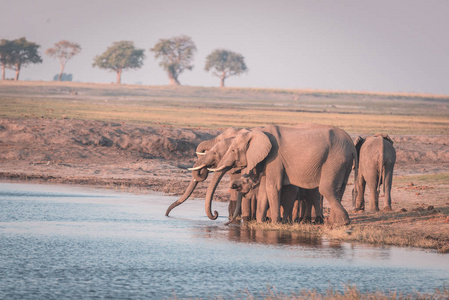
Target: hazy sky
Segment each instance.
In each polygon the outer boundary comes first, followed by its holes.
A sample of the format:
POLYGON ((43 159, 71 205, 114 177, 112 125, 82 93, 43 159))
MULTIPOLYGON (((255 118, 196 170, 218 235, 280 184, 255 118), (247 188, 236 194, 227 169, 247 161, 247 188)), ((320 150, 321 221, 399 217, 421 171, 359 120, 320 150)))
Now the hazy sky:
MULTIPOLYGON (((65 72, 73 74, 74 81, 107 83, 115 81, 115 73, 91 67, 94 57, 104 52, 113 42, 124 40, 133 41, 136 47, 145 49, 146 58, 142 69, 123 72, 122 83, 153 85, 165 85, 169 80, 149 49, 162 38, 169 38, 184 34, 192 38, 198 49, 194 62, 195 68, 182 74, 179 79, 183 85, 204 86, 219 86, 219 79, 204 71, 205 57, 216 48, 225 48, 242 54, 249 69, 247 74, 229 78, 226 82, 227 86, 262 88, 312 89, 449 94, 449 1, 357 0, 313 0, 307 1, 269 0, 228 0, 224 1, 206 0, 70 0, 0 0, 0 38, 12 39, 24 37, 41 45, 40 51, 44 62, 38 65, 32 65, 22 70, 20 79, 51 80, 59 70, 58 61, 43 54, 46 50, 60 40, 67 40, 81 44, 82 52, 68 62, 65 72)), ((7 71, 7 77, 13 77, 13 71, 7 71)))

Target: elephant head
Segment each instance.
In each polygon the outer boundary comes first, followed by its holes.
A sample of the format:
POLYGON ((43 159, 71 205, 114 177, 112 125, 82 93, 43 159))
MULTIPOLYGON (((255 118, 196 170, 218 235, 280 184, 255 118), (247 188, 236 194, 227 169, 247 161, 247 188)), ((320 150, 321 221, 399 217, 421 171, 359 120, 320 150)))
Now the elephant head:
POLYGON ((232 169, 232 172, 236 172, 242 169, 242 176, 249 173, 262 161, 267 157, 271 150, 272 146, 271 141, 265 133, 259 130, 255 130, 249 131, 240 132, 234 139, 218 165, 217 169, 209 169, 215 172, 214 176, 207 189, 205 204, 206 206, 206 213, 211 219, 215 219, 219 216, 215 210, 213 216, 211 210, 211 205, 214 193, 221 179, 225 173, 232 169))
POLYGON ((268 136, 263 132, 259 130, 255 130, 251 131, 243 132, 236 136, 229 148, 221 160, 216 169, 210 169, 217 172, 230 169, 239 170, 243 170, 241 174, 249 174, 257 165, 259 163, 267 157, 271 150, 272 144, 268 136))
POLYGON ((236 190, 244 195, 245 195, 257 186, 260 183, 254 177, 249 174, 244 174, 240 179, 232 181, 231 184, 231 189, 235 189, 236 190))
POLYGON ((216 143, 213 147, 198 155, 198 160, 192 168, 188 168, 193 172, 204 170, 208 170, 211 168, 215 168, 221 160, 224 155, 233 141, 233 138, 228 138, 220 141, 216 143))
POLYGON ((197 163, 195 163, 194 167, 188 170, 192 170, 192 175, 193 179, 199 182, 204 181, 207 177, 209 172, 207 166, 200 168, 198 167, 205 164, 211 158, 205 158, 206 152, 212 148, 221 141, 226 139, 235 137, 239 131, 239 130, 231 127, 227 129, 217 136, 215 138, 201 142, 196 148, 196 152, 198 159, 197 163))
POLYGON ((188 199, 195 189, 198 183, 204 181, 208 176, 209 172, 208 168, 215 167, 220 160, 222 156, 226 151, 227 147, 222 149, 218 147, 215 148, 215 151, 221 153, 221 156, 214 156, 212 152, 207 151, 213 148, 219 143, 224 140, 235 137, 241 130, 233 128, 228 128, 216 137, 212 139, 201 142, 197 147, 196 152, 198 159, 193 168, 189 168, 192 172, 192 179, 189 185, 182 196, 176 201, 171 204, 167 210, 165 215, 168 216, 172 209, 176 207, 184 202, 188 199))

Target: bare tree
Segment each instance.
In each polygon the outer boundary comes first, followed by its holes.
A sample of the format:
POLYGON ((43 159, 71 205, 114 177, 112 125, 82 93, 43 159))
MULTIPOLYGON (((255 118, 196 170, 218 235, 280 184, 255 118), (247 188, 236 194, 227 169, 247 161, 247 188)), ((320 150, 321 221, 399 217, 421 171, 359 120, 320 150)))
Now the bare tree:
POLYGON ((62 75, 66 64, 70 59, 81 51, 81 48, 79 44, 70 42, 66 40, 62 40, 55 44, 53 48, 50 48, 46 50, 46 54, 52 57, 58 58, 59 59, 60 67, 61 67, 59 75, 59 81, 61 81, 62 75))

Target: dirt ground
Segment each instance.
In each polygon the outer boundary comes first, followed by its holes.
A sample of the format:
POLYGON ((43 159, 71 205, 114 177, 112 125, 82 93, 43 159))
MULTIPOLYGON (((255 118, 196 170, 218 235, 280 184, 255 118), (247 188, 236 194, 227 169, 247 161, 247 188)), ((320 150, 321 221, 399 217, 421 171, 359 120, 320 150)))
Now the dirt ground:
MULTIPOLYGON (((151 127, 117 123, 63 119, 26 118, 28 119, 0 119, 0 180, 30 180, 49 183, 72 183, 127 190, 132 192, 145 193, 157 191, 173 195, 181 195, 191 179, 190 172, 186 169, 194 164, 195 158, 195 148, 200 141, 211 138, 219 131, 168 127, 151 127)), ((406 235, 420 235, 438 241, 438 247, 449 248, 449 183, 447 179, 449 172, 449 136, 412 135, 396 136, 392 137, 397 153, 397 160, 394 174, 392 195, 394 212, 360 213, 353 213, 350 195, 353 185, 352 174, 342 203, 349 212, 354 226, 358 224, 392 229, 406 235)), ((228 201, 228 180, 224 179, 216 193, 215 199, 219 201, 228 201)), ((208 181, 198 186, 192 197, 203 199, 208 181)), ((355 139, 359 134, 350 134, 355 139)), ((379 205, 383 207, 383 196, 379 205)))

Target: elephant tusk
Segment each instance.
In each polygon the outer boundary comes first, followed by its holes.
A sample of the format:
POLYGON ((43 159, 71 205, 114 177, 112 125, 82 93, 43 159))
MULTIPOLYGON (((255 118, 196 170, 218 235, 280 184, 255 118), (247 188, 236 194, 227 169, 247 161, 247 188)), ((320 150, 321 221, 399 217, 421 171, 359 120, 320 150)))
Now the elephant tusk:
POLYGON ((189 171, 196 171, 204 168, 205 166, 206 168, 206 164, 204 164, 196 167, 188 168, 189 171))
POLYGON ((203 156, 207 154, 204 152, 196 152, 197 157, 198 156, 203 156))
POLYGON ((216 172, 221 171, 227 167, 224 165, 223 165, 219 167, 214 169, 212 168, 208 168, 208 170, 212 172, 216 172))

